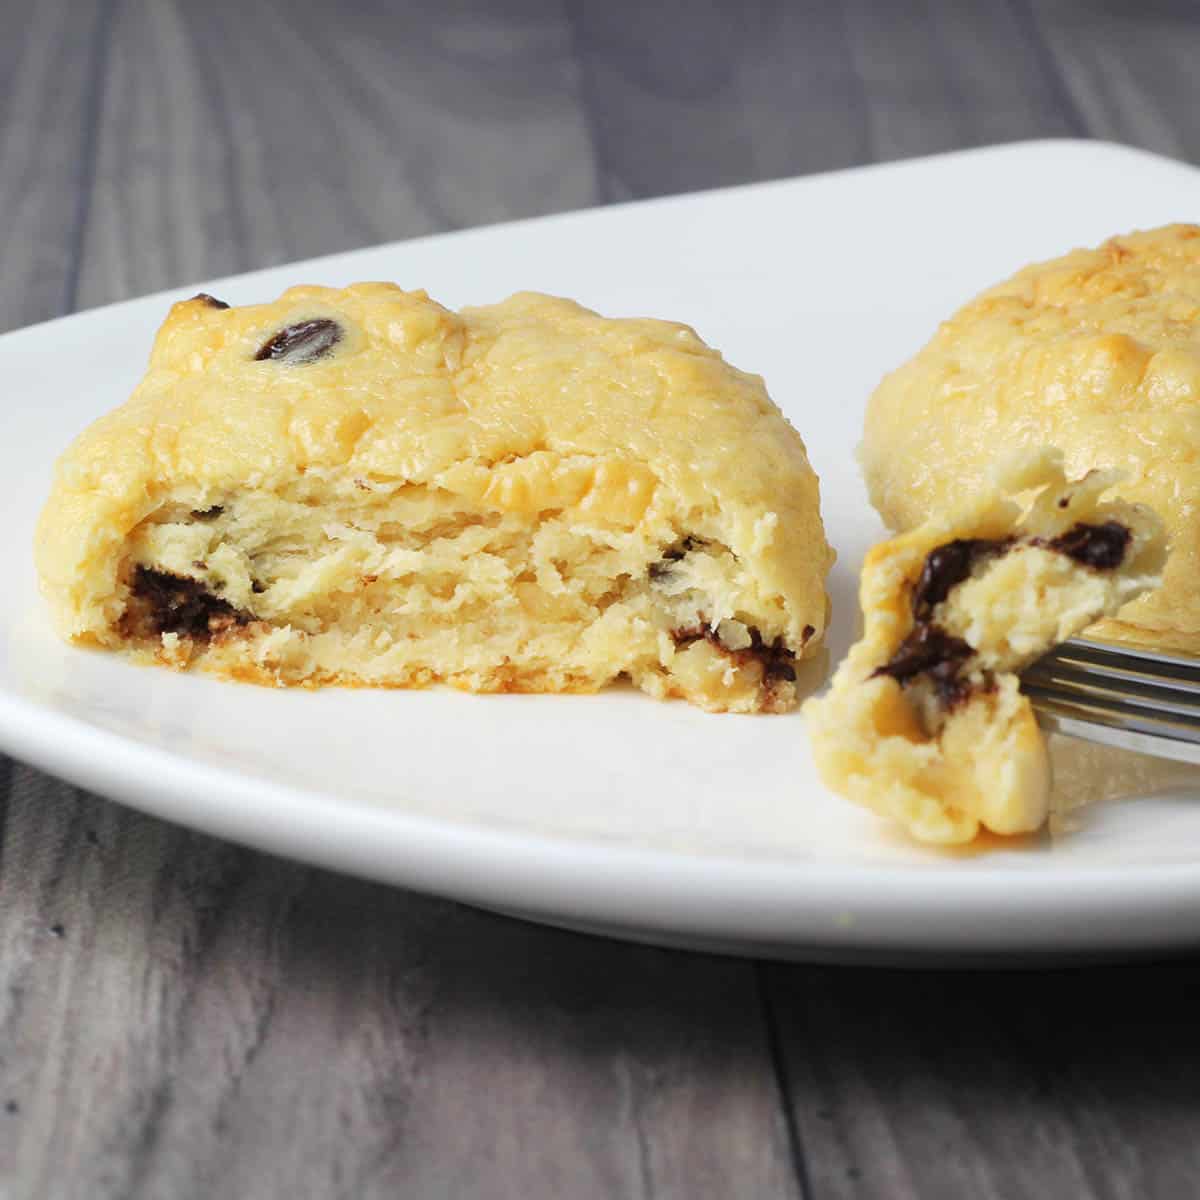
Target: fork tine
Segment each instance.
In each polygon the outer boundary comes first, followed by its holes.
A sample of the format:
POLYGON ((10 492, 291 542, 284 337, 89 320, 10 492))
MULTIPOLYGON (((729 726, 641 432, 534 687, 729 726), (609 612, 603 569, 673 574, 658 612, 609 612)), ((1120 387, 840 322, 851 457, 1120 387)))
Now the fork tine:
POLYGON ((1040 723, 1046 728, 1093 741, 1155 755, 1200 764, 1200 661, 1107 644, 1077 640, 1062 644, 1056 651, 1033 664, 1022 676, 1022 687, 1034 705, 1040 723))
POLYGON ((1122 676, 1147 676, 1153 679, 1169 678, 1184 684, 1190 683, 1200 688, 1200 659, 1172 654, 1162 654, 1135 647, 1126 647, 1080 639, 1072 639, 1059 646, 1044 660, 1075 663, 1103 673, 1122 676))
POLYGON ((1123 710, 1170 714, 1185 719, 1200 721, 1200 687, 1178 686, 1173 682, 1152 681, 1143 673, 1135 677, 1122 678, 1105 675, 1068 664, 1043 660, 1027 670, 1022 677, 1023 686, 1027 692, 1065 701, 1107 707, 1119 707, 1123 710))
POLYGON ((1175 730, 1169 721, 1153 719, 1145 720, 1130 718, 1100 708, 1089 712, 1072 704, 1060 705, 1058 701, 1034 699, 1035 713, 1043 729, 1077 738, 1134 752, 1200 765, 1200 742, 1191 728, 1175 730))

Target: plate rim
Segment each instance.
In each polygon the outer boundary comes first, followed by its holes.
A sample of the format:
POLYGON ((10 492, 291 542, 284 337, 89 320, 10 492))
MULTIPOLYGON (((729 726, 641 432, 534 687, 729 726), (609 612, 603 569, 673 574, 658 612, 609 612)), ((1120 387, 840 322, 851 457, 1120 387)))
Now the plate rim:
POLYGON ((809 862, 805 859, 727 856, 603 842, 436 818, 268 780, 157 748, 0 691, 0 749, 62 779, 153 816, 257 849, 353 875, 490 908, 618 930, 626 928, 712 940, 780 942, 841 950, 905 950, 904 933, 911 921, 921 922, 920 950, 953 952, 966 946, 980 955, 1153 947, 1179 944, 1170 927, 1150 928, 1184 904, 1200 906, 1200 863, 1060 865, 1054 872, 996 867, 985 859, 895 864, 809 862), (289 828, 244 819, 263 798, 288 807, 289 828), (750 904, 757 912, 752 932, 743 918, 715 919, 711 901, 715 887, 737 914, 750 904), (1056 919, 1015 940, 1012 926, 1026 916, 1044 919, 1051 903, 1056 919), (364 863, 363 844, 388 855, 387 869, 364 863), (175 776, 165 799, 145 799, 166 772, 175 776), (1107 911, 1120 914, 1124 932, 1103 927, 1107 911), (626 919, 614 918, 613 889, 618 883, 626 919), (1004 902, 1006 922, 995 923, 996 901, 1004 902), (692 904, 704 914, 699 922, 687 919, 692 904))
MULTIPOLYGON (((725 855, 445 819, 268 779, 146 743, 28 699, 0 685, 0 750, 51 774, 148 814, 264 851, 383 882, 540 918, 621 928, 613 910, 626 912, 630 928, 674 935, 812 944, 846 958, 870 946, 907 953, 904 935, 911 922, 921 922, 914 949, 1004 955, 1019 947, 1021 920, 1056 913, 1022 948, 1058 953, 1180 944, 1183 940, 1168 918, 1184 906, 1200 907, 1200 861, 1126 864, 1065 863, 1051 872, 997 865, 979 857, 905 863, 812 861, 802 856, 725 855), (263 803, 286 808, 295 822, 263 821, 263 803), (719 916, 711 903, 716 888, 729 911, 719 916), (1122 928, 1104 927, 1109 913, 1119 917, 1122 928), (171 777, 171 786, 156 790, 154 780, 171 777), (757 910, 752 929, 745 909, 757 910), (703 916, 688 919, 694 905, 703 916)), ((1199 174, 1200 169, 1156 152, 1100 139, 1037 138, 519 219, 371 245, 164 289, 44 321, 0 334, 0 354, 14 338, 126 306, 169 302, 194 290, 248 285, 282 271, 317 270, 336 258, 345 270, 356 259, 393 249, 661 206, 701 201, 820 181, 1049 148, 1110 152, 1199 174)))

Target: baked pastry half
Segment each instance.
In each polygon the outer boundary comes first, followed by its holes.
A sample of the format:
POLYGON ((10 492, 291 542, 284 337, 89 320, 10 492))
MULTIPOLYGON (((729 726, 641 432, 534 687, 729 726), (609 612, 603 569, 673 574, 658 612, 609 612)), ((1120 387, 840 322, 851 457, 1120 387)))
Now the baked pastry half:
POLYGON ((1055 646, 1159 584, 1166 556, 1162 525, 1152 511, 1101 497, 1118 479, 1113 473, 1095 472, 1073 482, 1065 479, 1059 454, 1045 452, 1012 461, 1000 471, 998 487, 979 501, 871 549, 863 566, 860 594, 865 630, 835 674, 829 693, 803 706, 817 765, 827 786, 897 822, 919 841, 947 844, 965 843, 983 828, 1004 835, 1037 830, 1047 818, 1052 780, 1045 745, 1016 673, 1055 646))
POLYGON ((818 484, 800 437, 770 400, 760 378, 734 369, 686 327, 655 320, 607 320, 567 300, 531 294, 454 314, 418 292, 370 282, 340 290, 298 286, 271 304, 234 308, 203 295, 173 307, 155 342, 147 375, 129 401, 88 428, 63 456, 37 532, 36 556, 44 592, 64 636, 148 659, 268 684, 420 686, 440 681, 477 691, 593 691, 621 675, 657 696, 680 696, 712 710, 778 711, 796 703, 794 662, 814 650, 826 625, 825 579, 832 560, 819 515, 818 484))
POLYGON ((1175 225, 1123 236, 1028 267, 974 299, 943 323, 920 353, 881 382, 868 407, 861 456, 872 501, 892 530, 910 529, 957 506, 960 498, 986 487, 998 447, 1032 452, 1048 444, 1062 448, 1068 473, 1075 477, 1095 468, 1122 470, 1122 495, 1153 508, 1164 520, 1173 551, 1161 587, 1104 621, 1095 636, 1200 653, 1200 444, 1200 225, 1175 225))

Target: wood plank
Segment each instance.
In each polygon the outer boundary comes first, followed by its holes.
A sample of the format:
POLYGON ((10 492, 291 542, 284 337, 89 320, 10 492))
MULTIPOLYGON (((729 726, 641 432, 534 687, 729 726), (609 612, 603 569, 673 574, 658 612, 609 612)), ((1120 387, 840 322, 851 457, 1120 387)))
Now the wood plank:
POLYGON ((1191 1194, 1200 1166, 1200 1150, 1195 1137, 1198 1091, 1195 1066, 1200 1050, 1194 1019, 1200 968, 1187 964, 1048 972, 926 972, 769 968, 772 996, 786 1055, 794 1112, 817 1196, 861 1200, 956 1200, 959 1196, 1019 1200, 1056 1196, 1118 1200, 1191 1194))
MULTIPOLYGON (((1152 0, 1138 5, 1094 4, 1078 0, 1047 5, 1028 4, 1029 20, 1092 136, 1135 145, 1189 161, 1200 161, 1200 114, 1195 101, 1194 57, 1200 44, 1200 25, 1192 0, 1152 0)), ((1195 220, 1195 214, 1181 214, 1180 220, 1195 220)))
POLYGON ((767 0, 731 5, 709 0, 638 5, 604 5, 572 0, 567 4, 575 28, 583 91, 591 114, 604 198, 617 200, 691 190, 852 165, 869 158, 858 78, 845 41, 839 0, 796 5, 767 0))
POLYGON ((567 27, 552 0, 524 0, 494 11, 484 0, 462 0, 438 6, 436 18, 426 6, 334 5, 266 0, 204 4, 131 0, 121 6, 100 119, 97 174, 81 268, 81 298, 88 306, 201 278, 417 235, 588 205, 598 200, 588 128, 578 97, 567 27))
POLYGON ((0 1180, 21 1180, 23 1194, 104 1197, 514 1197, 796 1197, 786 1132, 772 1076, 753 971, 748 964, 636 947, 549 930, 287 863, 141 817, 17 766, 6 803, 0 953, 0 1180))
POLYGON ((879 161, 934 153, 997 142, 1054 136, 1082 136, 1086 132, 1021 0, 1008 4, 964 5, 954 0, 916 0, 891 6, 874 0, 848 0, 845 10, 849 51, 860 79, 870 158, 879 161))
POLYGON ((1008 5, 964 5, 951 0, 883 4, 876 0, 824 0, 803 6, 765 0, 734 6, 714 2, 619 7, 571 3, 585 94, 593 113, 604 195, 612 200, 799 174, 1022 138, 1083 135, 1087 128, 1051 58, 1038 27, 1020 0, 1008 5))
POLYGON ((74 306, 76 249, 84 217, 82 202, 93 166, 95 98, 103 75, 108 42, 103 32, 108 3, 80 6, 68 0, 48 0, 44 3, 12 6, 5 11, 0 48, 0 246, 0 331, 61 315, 74 306))

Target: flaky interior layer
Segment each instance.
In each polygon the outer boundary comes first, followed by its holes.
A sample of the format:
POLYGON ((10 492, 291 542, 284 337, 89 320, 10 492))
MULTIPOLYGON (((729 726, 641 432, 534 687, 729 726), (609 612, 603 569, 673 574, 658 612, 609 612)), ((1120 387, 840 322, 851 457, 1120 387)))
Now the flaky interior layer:
POLYGON ((473 508, 467 500, 436 488, 363 480, 331 499, 327 485, 302 478, 283 491, 241 491, 199 510, 186 503, 166 503, 131 533, 120 573, 128 597, 112 640, 231 674, 282 682, 334 682, 407 686, 443 680, 476 690, 594 690, 623 673, 656 695, 680 694, 714 709, 788 708, 794 701, 792 660, 804 647, 783 641, 788 618, 778 597, 768 595, 704 519, 629 529, 584 524, 551 511, 530 516, 473 508))

